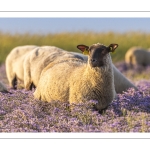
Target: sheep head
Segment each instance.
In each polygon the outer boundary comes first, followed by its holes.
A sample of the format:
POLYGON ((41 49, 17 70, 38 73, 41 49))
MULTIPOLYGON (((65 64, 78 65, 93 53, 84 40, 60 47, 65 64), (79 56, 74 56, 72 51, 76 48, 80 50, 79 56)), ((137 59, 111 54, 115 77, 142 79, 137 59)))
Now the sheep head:
POLYGON ((103 61, 107 53, 108 54, 110 52, 114 52, 115 50, 118 46, 118 44, 111 44, 108 46, 106 46, 102 44, 96 43, 98 44, 94 44, 91 46, 90 47, 85 45, 78 45, 77 48, 82 51, 83 54, 88 54, 89 56, 89 62, 92 68, 93 67, 100 67, 104 65, 104 61, 103 61))

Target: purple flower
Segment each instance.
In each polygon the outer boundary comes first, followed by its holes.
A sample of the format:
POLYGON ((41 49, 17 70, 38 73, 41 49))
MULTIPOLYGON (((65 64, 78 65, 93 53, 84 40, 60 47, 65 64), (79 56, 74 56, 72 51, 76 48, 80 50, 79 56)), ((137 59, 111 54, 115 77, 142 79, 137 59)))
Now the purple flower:
MULTIPOLYGON (((137 91, 131 88, 121 94, 118 94, 118 97, 109 105, 107 109, 101 112, 101 113, 93 109, 93 107, 98 101, 92 100, 83 103, 70 105, 71 104, 59 101, 54 101, 50 103, 34 99, 33 94, 34 91, 27 91, 23 89, 15 90, 9 89, 12 94, 8 93, 6 94, 0 93, 0 132, 150 132, 150 79, 145 79, 137 80, 137 79, 133 81, 137 86, 139 90, 137 91), (69 108, 73 105, 72 109, 69 108)), ((130 79, 135 79, 136 74, 141 75, 137 70, 135 74, 132 70, 125 69, 125 65, 121 63, 120 68, 122 65, 122 72, 130 79)), ((8 82, 6 76, 5 69, 5 65, 0 66, 0 72, 4 75, 0 75, 0 81, 4 81, 8 87, 8 82)), ((145 69, 145 74, 150 74, 150 67, 145 69)))

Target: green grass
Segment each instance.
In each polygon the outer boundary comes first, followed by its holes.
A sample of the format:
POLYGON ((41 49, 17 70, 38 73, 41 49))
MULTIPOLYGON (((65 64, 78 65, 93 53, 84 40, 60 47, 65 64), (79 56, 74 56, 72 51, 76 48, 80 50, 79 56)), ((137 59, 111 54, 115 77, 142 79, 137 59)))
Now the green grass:
POLYGON ((24 45, 36 45, 40 46, 45 45, 53 45, 69 51, 74 51, 79 52, 79 50, 75 47, 79 44, 91 45, 98 42, 105 44, 103 45, 108 45, 111 43, 115 43, 119 44, 119 46, 116 51, 116 53, 112 54, 112 58, 114 62, 120 61, 124 61, 124 56, 126 52, 130 47, 135 46, 141 46, 144 48, 148 48, 150 47, 150 43, 149 38, 150 40, 150 34, 147 33, 137 32, 118 33, 112 32, 103 33, 85 32, 68 32, 53 34, 29 34, 31 33, 19 34, 20 33, 13 34, 0 32, 0 63, 2 63, 5 61, 6 57, 8 54, 14 47, 24 45))

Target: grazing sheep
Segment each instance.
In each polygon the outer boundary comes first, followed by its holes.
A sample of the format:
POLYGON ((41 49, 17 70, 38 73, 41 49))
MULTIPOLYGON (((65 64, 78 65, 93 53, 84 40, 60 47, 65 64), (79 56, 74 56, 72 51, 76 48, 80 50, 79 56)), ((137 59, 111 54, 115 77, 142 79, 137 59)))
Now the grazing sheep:
POLYGON ((89 51, 88 62, 74 58, 69 58, 65 60, 61 60, 57 63, 52 63, 49 65, 49 69, 48 70, 48 66, 44 69, 42 73, 37 87, 34 93, 34 98, 44 100, 49 102, 53 100, 69 101, 71 103, 78 103, 84 101, 82 102, 89 100, 97 100, 98 102, 96 106, 97 109, 100 110, 107 107, 109 103, 111 103, 113 99, 114 99, 116 94, 114 84, 114 79, 112 63, 111 57, 109 53, 109 52, 113 52, 118 46, 118 44, 111 44, 107 47, 101 44, 97 43, 89 47, 84 45, 79 45, 76 47, 82 51, 82 52, 89 51))
MULTIPOLYGON (((138 90, 136 86, 127 79, 115 66, 113 63, 114 78, 115 89, 116 93, 123 93, 121 92, 125 91, 130 88, 135 88, 133 89, 138 90)), ((88 59, 87 55, 84 55, 80 53, 72 52, 73 53, 80 56, 86 61, 88 60, 88 59)))
POLYGON ((17 82, 23 82, 24 78, 23 64, 25 56, 27 55, 27 53, 34 49, 34 48, 38 46, 32 45, 27 45, 25 46, 20 46, 16 47, 13 49, 12 50, 8 55, 6 59, 6 73, 9 83, 10 87, 14 89, 16 89, 16 85, 20 83, 17 82))
POLYGON ((67 51, 66 51, 54 46, 44 46, 42 47, 38 47, 36 48, 32 51, 26 55, 26 57, 24 61, 24 67, 23 65, 24 71, 24 86, 26 90, 31 90, 33 86, 36 87, 39 81, 42 70, 49 64, 55 61, 55 62, 62 59, 69 58, 76 58, 84 60, 83 59, 83 58, 78 55, 70 53, 67 51))
POLYGON ((5 85, 1 82, 0 83, 0 92, 7 93, 9 93, 5 85))
POLYGON ((132 47, 126 52, 125 57, 125 62, 129 68, 130 67, 133 68, 135 66, 146 66, 150 64, 150 51, 147 50, 140 47, 132 47))

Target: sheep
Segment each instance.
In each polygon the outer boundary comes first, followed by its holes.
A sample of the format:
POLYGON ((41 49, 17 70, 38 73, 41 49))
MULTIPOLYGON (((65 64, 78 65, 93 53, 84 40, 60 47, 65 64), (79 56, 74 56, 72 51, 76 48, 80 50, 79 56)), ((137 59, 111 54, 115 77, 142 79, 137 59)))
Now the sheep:
MULTIPOLYGON (((38 83, 42 70, 49 64, 52 62, 57 61, 61 59, 69 58, 69 57, 82 59, 85 61, 89 60, 88 59, 87 55, 84 55, 80 53, 74 52, 69 52, 67 51, 54 46, 46 46, 44 47, 38 47, 26 55, 26 57, 24 63, 24 86, 26 90, 31 90, 33 85, 36 87, 38 83), (38 67, 35 66, 39 65, 38 66, 38 67), (73 55, 75 56, 72 56, 73 55)), ((133 89, 137 90, 137 87, 132 83, 116 68, 114 64, 113 63, 114 77, 115 89, 117 93, 121 93, 124 91, 125 91, 130 88, 135 88, 133 89)))
MULTIPOLYGON (((25 56, 26 56, 28 52, 29 52, 38 46, 32 45, 28 45, 24 46, 18 46, 12 49, 11 51, 6 58, 6 72, 7 78, 9 82, 9 86, 14 89, 18 88, 16 87, 19 81, 22 82, 23 82, 24 78, 23 64, 25 56)), ((23 86, 22 84, 21 86, 23 86)))
POLYGON ((69 101, 70 104, 83 102, 89 100, 97 100, 96 109, 101 110, 107 107, 112 101, 116 95, 114 84, 114 79, 112 63, 111 57, 109 53, 115 51, 119 44, 111 44, 107 47, 102 44, 98 43, 91 46, 79 45, 76 47, 83 52, 88 51, 89 53, 88 58, 88 62, 85 62, 76 58, 68 58, 61 60, 57 63, 51 63, 42 71, 40 79, 36 89, 34 93, 34 98, 49 102, 53 101, 51 100, 69 101))
MULTIPOLYGON (((67 51, 54 46, 45 46, 41 47, 38 47, 33 50, 34 51, 29 52, 24 61, 24 67, 23 65, 24 71, 24 86, 26 90, 30 90, 33 88, 31 87, 36 87, 39 81, 42 70, 49 64, 55 61, 55 63, 59 60, 67 58, 76 58, 81 59, 85 61, 89 60, 88 59, 87 55, 84 55, 80 53, 74 52, 69 52, 67 51)), ((115 66, 113 63, 114 76, 115 88, 117 93, 121 93, 129 88, 133 88, 137 90, 136 86, 131 83, 115 66)))
POLYGON ((133 83, 128 80, 130 79, 128 79, 116 68, 114 64, 113 64, 114 78, 115 89, 117 94, 122 93, 130 88, 132 88, 136 90, 138 90, 138 89, 133 83))
POLYGON ((24 67, 24 86, 26 90, 32 90, 32 87, 36 87, 39 81, 40 76, 42 71, 46 66, 52 62, 63 59, 68 58, 76 58, 84 60, 83 59, 83 58, 78 55, 70 53, 67 51, 66 51, 54 46, 41 46, 43 47, 38 47, 33 50, 34 51, 29 52, 26 56, 24 60, 23 69, 24 67))
MULTIPOLYGON (((134 88, 135 90, 139 90, 138 89, 133 83, 128 80, 130 79, 128 79, 116 68, 114 64, 112 64, 114 73, 114 78, 115 90, 117 94, 122 93, 124 92, 122 91, 125 91, 130 88, 134 88)), ((71 53, 81 56, 86 62, 88 59, 87 55, 84 55, 80 53, 73 52, 71 53)))
POLYGON ((148 65, 150 65, 150 51, 147 50, 142 48, 143 47, 139 47, 133 46, 135 47, 132 47, 126 52, 125 57, 125 62, 129 68, 133 68, 137 66, 140 67, 144 66, 142 67, 144 67, 148 65))
POLYGON ((6 86, 1 82, 0 83, 0 92, 5 93, 9 93, 6 86))

